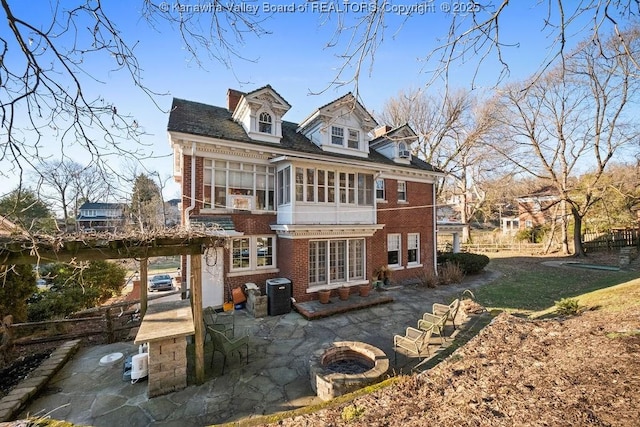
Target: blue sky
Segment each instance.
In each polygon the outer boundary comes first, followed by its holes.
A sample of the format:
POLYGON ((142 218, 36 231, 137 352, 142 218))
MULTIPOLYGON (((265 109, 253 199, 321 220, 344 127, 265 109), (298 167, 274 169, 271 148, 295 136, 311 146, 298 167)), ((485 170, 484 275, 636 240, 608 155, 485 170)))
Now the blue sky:
MULTIPOLYGON (((227 88, 250 91, 269 83, 293 106, 284 119, 295 122, 300 121, 318 107, 353 90, 352 84, 337 88, 329 87, 342 61, 339 57, 348 34, 344 33, 337 47, 327 48, 337 24, 336 15, 321 14, 318 10, 324 3, 317 1, 315 6, 306 5, 307 11, 263 13, 266 8, 282 5, 302 7, 304 0, 289 1, 235 1, 235 6, 256 8, 264 29, 272 33, 258 37, 248 34, 238 49, 247 60, 235 59, 231 68, 202 57, 203 68, 197 67, 184 49, 175 30, 161 24, 154 30, 142 19, 139 2, 110 2, 104 6, 110 13, 123 37, 136 44, 135 51, 143 71, 144 83, 155 91, 168 94, 154 99, 162 109, 157 108, 149 98, 133 86, 125 73, 111 71, 110 59, 97 56, 89 59, 85 67, 102 82, 87 80, 87 91, 110 100, 122 112, 133 115, 147 133, 141 140, 154 151, 150 159, 140 159, 148 168, 160 172, 160 176, 169 176, 172 171, 171 155, 166 128, 172 96, 215 105, 225 105, 227 88), (328 87, 322 94, 310 95, 328 87)), ((426 71, 434 64, 424 64, 423 59, 447 32, 450 15, 442 11, 447 6, 465 4, 437 0, 429 2, 407 0, 393 2, 385 19, 385 39, 375 56, 373 65, 367 60, 359 81, 360 96, 366 108, 373 112, 381 111, 385 101, 403 89, 422 86, 430 79, 426 71), (423 13, 408 17, 398 13, 399 6, 422 5, 423 13)), ((503 43, 520 44, 506 51, 511 70, 511 79, 522 79, 536 71, 552 41, 543 32, 544 7, 534 7, 539 1, 512 2, 501 20, 501 35, 503 43)), ((50 19, 51 13, 48 1, 15 3, 15 11, 20 17, 43 23, 50 19)), ((449 85, 456 87, 469 87, 477 58, 469 58, 469 64, 456 67, 449 85)), ((481 71, 479 81, 481 87, 495 84, 499 66, 490 58, 481 71)), ((347 24, 364 16, 359 11, 371 3, 351 1, 349 8, 342 16, 347 24)), ((178 187, 170 179, 165 198, 178 196, 178 187)), ((163 6, 175 11, 177 2, 169 0, 163 6)), ((77 2, 62 0, 62 8, 69 8, 77 2)), ((51 135, 51 148, 56 146, 55 136, 51 135)), ((198 2, 189 0, 182 3, 194 5, 198 2)), ((0 27, 1 34, 5 34, 6 28, 0 27)), ((83 155, 78 155, 78 161, 83 162, 83 155)), ((429 90, 438 90, 438 84, 429 90)), ((213 3, 201 1, 205 6, 213 3)))

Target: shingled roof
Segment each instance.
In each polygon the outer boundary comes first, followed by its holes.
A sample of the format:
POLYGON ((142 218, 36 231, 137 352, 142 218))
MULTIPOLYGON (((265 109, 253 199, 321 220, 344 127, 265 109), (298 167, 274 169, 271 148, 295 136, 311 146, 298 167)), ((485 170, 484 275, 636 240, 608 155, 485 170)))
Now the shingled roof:
POLYGON ((290 151, 294 154, 311 154, 333 158, 339 158, 357 161, 364 161, 401 167, 406 167, 435 172, 442 172, 428 163, 412 156, 410 165, 400 165, 391 160, 374 150, 370 150, 369 156, 365 158, 324 151, 305 136, 297 131, 298 124, 286 121, 282 121, 282 138, 280 144, 276 144, 250 139, 243 127, 232 119, 232 114, 228 109, 196 102, 174 98, 168 122, 168 131, 241 142, 259 146, 284 149, 290 151))

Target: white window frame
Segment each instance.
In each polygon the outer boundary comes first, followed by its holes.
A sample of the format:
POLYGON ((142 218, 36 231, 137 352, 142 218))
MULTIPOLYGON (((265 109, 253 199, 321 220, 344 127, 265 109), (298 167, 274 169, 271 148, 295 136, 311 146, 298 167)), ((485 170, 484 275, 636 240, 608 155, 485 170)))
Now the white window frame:
POLYGON ((309 246, 308 256, 309 264, 309 271, 308 275, 309 287, 313 287, 325 285, 338 285, 351 282, 362 283, 366 283, 366 242, 364 238, 349 238, 345 239, 309 240, 309 246), (341 269, 333 271, 331 269, 341 269), (314 254, 314 260, 311 259, 314 254))
POLYGON ((402 238, 400 233, 391 233, 387 235, 387 254, 388 266, 392 268, 397 268, 401 267, 402 263, 402 238), (392 252, 397 252, 397 263, 389 263, 389 254, 392 252))
POLYGON ((353 149, 360 149, 360 133, 358 130, 354 129, 347 129, 347 147, 353 149))
POLYGON ((276 235, 256 235, 254 236, 246 236, 234 238, 231 239, 230 268, 229 272, 252 271, 270 269, 276 268, 277 264, 276 253, 276 235), (271 264, 262 265, 258 262, 260 258, 268 258, 266 257, 260 257, 258 253, 258 239, 271 239, 271 249, 270 253, 271 259, 271 264), (239 247, 240 253, 238 258, 234 252, 236 251, 236 244, 243 241, 247 241, 248 245, 239 247), (236 260, 245 261, 248 259, 248 265, 239 267, 234 266, 236 260), (247 255, 242 254, 246 249, 247 255))
POLYGON ((398 202, 407 202, 407 186, 405 181, 398 181, 397 184, 398 189, 397 190, 397 198, 398 202))
POLYGON ((344 142, 345 138, 344 133, 344 128, 337 126, 332 126, 331 129, 331 144, 334 145, 344 146, 344 142))
POLYGON ((258 132, 268 134, 273 134, 273 122, 272 115, 266 111, 262 111, 258 117, 258 132), (268 126, 268 131, 263 129, 268 126))
POLYGON ((385 190, 385 181, 383 178, 379 178, 375 180, 375 188, 376 200, 386 200, 385 197, 386 197, 385 190), (381 191, 382 197, 378 197, 378 191, 381 191))
POLYGON ((204 159, 202 184, 203 198, 203 209, 230 209, 275 211, 276 195, 275 180, 276 173, 274 166, 269 166, 249 163, 229 162, 222 160, 204 159), (250 189, 246 184, 238 194, 231 192, 235 188, 232 184, 231 174, 243 174, 245 179, 252 181, 250 189), (230 169, 230 163, 236 167, 230 169))
POLYGON ((420 233, 407 233, 407 266, 413 266, 420 264, 420 233), (410 253, 412 250, 416 250, 416 257, 415 261, 410 261, 410 253))
POLYGON ((287 205, 291 204, 291 166, 286 167, 277 171, 277 181, 276 185, 277 189, 277 205, 280 206, 287 205))

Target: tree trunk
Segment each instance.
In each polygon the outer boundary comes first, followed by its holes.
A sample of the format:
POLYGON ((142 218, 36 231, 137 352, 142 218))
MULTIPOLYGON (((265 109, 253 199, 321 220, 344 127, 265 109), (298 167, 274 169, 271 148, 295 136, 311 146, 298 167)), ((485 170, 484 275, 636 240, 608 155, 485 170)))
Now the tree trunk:
POLYGON ((561 205, 561 222, 562 232, 561 236, 562 252, 566 255, 570 254, 568 242, 568 220, 567 222, 568 215, 567 211, 566 200, 562 200, 561 205))
POLYGON ((574 219, 574 227, 573 238, 574 244, 575 256, 580 257, 585 257, 586 255, 583 248, 582 243, 581 229, 582 221, 582 217, 576 209, 572 207, 571 211, 574 219))

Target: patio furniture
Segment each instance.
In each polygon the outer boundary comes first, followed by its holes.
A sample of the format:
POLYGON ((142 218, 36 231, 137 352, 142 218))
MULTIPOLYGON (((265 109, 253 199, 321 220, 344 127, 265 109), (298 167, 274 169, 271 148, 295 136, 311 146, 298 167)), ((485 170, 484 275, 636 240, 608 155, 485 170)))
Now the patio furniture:
POLYGON ((460 300, 461 299, 457 298, 448 305, 438 303, 434 303, 432 307, 432 311, 434 315, 438 316, 444 314, 447 310, 449 311, 448 320, 451 319, 454 329, 458 329, 457 328, 455 321, 458 311, 460 307, 460 300))
POLYGON ((224 332, 207 326, 208 333, 212 337, 213 345, 211 364, 212 367, 213 365, 215 351, 219 351, 223 356, 222 376, 224 374, 224 370, 226 363, 227 355, 231 355, 236 350, 241 358, 242 356, 241 351, 242 347, 245 347, 247 364, 248 362, 248 341, 249 337, 246 335, 233 338, 227 337, 224 332))
POLYGON ((397 364, 397 353, 399 352, 407 357, 416 357, 420 359, 425 358, 429 355, 429 342, 434 328, 432 327, 426 330, 421 330, 411 327, 407 327, 404 336, 400 335, 394 335, 394 364, 397 364))
POLYGON ((224 313, 216 313, 212 307, 206 307, 203 311, 203 318, 205 326, 205 330, 210 338, 212 338, 209 333, 207 328, 210 327, 223 332, 227 337, 234 337, 235 327, 234 316, 231 312, 230 314, 224 313))
POLYGON ((439 335, 443 344, 445 340, 445 325, 449 316, 450 311, 448 310, 441 314, 437 315, 430 313, 424 313, 422 318, 418 320, 417 328, 421 330, 425 330, 432 329, 432 334, 439 335))

